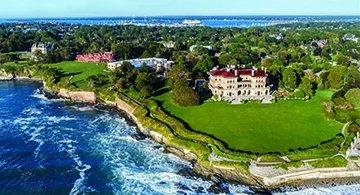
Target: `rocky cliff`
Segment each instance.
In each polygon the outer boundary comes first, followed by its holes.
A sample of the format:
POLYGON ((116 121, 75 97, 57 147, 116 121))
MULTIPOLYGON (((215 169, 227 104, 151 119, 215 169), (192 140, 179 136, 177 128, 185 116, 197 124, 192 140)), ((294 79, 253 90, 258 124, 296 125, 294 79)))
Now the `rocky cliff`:
POLYGON ((58 93, 58 97, 59 96, 63 98, 69 99, 73 101, 84 102, 95 104, 97 100, 96 95, 94 92, 75 91, 69 91, 65 89, 60 89, 58 93))

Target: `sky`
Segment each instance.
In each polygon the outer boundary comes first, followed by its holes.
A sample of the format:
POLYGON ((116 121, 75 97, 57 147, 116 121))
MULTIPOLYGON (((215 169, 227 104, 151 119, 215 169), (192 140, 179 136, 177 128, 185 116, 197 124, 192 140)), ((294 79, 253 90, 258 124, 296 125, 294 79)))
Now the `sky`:
POLYGON ((205 15, 209 16, 222 15, 360 15, 360 0, 0 0, 0 18, 31 18, 54 17, 98 17, 135 16, 151 16, 190 15, 205 15))

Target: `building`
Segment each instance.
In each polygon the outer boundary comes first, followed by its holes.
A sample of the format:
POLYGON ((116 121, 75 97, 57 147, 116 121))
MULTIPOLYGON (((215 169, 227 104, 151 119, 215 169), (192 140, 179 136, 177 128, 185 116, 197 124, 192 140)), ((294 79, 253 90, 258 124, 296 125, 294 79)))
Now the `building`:
POLYGON ((144 58, 140 59, 134 59, 121 61, 108 63, 108 69, 113 70, 121 66, 124 62, 128 62, 132 64, 132 65, 136 67, 140 67, 144 64, 145 64, 150 67, 154 68, 157 72, 162 72, 170 70, 174 62, 163 58, 144 58))
POLYGON ((191 51, 189 52, 194 52, 196 48, 204 48, 210 50, 211 50, 214 48, 210 45, 194 45, 190 46, 189 50, 191 51))
POLYGON ((319 48, 323 48, 327 46, 328 42, 327 40, 323 39, 321 40, 314 40, 312 43, 313 46, 319 48))
POLYGON ((76 60, 82 62, 105 62, 109 63, 114 61, 113 53, 111 52, 107 52, 103 53, 93 53, 83 54, 79 54, 76 56, 76 60))
POLYGON ((52 51, 54 48, 54 44, 50 43, 36 43, 32 45, 31 49, 31 53, 33 54, 37 51, 41 51, 41 53, 46 54, 50 51, 52 51))
POLYGON ((164 42, 163 45, 165 48, 174 48, 175 46, 175 42, 171 41, 167 42, 164 42))
POLYGON ((357 38, 354 34, 348 33, 344 35, 342 39, 344 41, 351 41, 358 42, 359 38, 357 38))
POLYGON ((31 50, 31 60, 37 61, 41 59, 37 59, 37 57, 35 55, 37 51, 39 51, 43 54, 45 55, 49 52, 53 50, 54 50, 54 44, 50 43, 36 43, 32 45, 31 50))
POLYGON ((255 68, 249 69, 242 68, 232 69, 222 69, 214 68, 210 73, 209 85, 209 89, 212 91, 213 95, 217 97, 222 100, 226 100, 230 101, 234 103, 239 103, 244 100, 260 100, 264 102, 269 102, 273 99, 268 85, 266 69, 259 70, 255 68))

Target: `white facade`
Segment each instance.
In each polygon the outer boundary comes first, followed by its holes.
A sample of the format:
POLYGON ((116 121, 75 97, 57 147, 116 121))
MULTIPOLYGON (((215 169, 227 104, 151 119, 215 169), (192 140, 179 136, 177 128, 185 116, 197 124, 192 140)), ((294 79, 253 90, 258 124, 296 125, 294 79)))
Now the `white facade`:
POLYGON ((235 70, 231 69, 219 69, 221 70, 214 69, 210 74, 209 89, 212 91, 213 95, 223 100, 226 100, 234 102, 240 102, 243 100, 259 100, 267 102, 271 101, 273 99, 267 81, 267 76, 266 72, 262 70, 252 69, 239 69, 235 70))
POLYGON ((153 68, 157 71, 165 71, 170 70, 174 62, 163 58, 144 58, 142 59, 134 59, 121 61, 108 63, 108 69, 113 70, 121 66, 124 62, 128 62, 135 66, 136 67, 141 67, 141 65, 145 64, 148 66, 153 68))

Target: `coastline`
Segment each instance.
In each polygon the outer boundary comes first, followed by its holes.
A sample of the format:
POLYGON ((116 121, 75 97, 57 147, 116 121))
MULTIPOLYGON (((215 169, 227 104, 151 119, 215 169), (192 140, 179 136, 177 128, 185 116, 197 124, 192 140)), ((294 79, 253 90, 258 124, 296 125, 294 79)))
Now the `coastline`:
MULTIPOLYGON (((331 168, 317 169, 302 171, 271 177, 265 177, 261 175, 257 175, 250 172, 246 174, 229 167, 214 165, 204 165, 198 161, 198 156, 192 151, 185 148, 180 148, 171 144, 165 136, 153 129, 146 127, 135 114, 136 108, 125 101, 118 98, 114 101, 100 100, 94 92, 78 91, 75 93, 65 89, 56 90, 48 88, 42 79, 25 77, 13 77, 7 81, 16 80, 35 81, 43 83, 45 93, 50 93, 52 97, 66 99, 70 101, 92 104, 92 105, 97 103, 101 106, 105 106, 115 108, 130 124, 134 124, 140 133, 163 145, 166 151, 192 163, 194 167, 194 172, 205 178, 218 182, 224 180, 249 185, 255 189, 264 190, 280 190, 284 187, 298 188, 304 186, 309 187, 326 185, 339 184, 360 183, 356 180, 360 178, 360 170, 350 170, 346 168, 331 168), (96 98, 94 102, 93 99, 85 98, 90 95, 96 98), (71 96, 75 94, 75 98, 71 96)), ((0 82, 6 80, 0 79, 0 82)))

